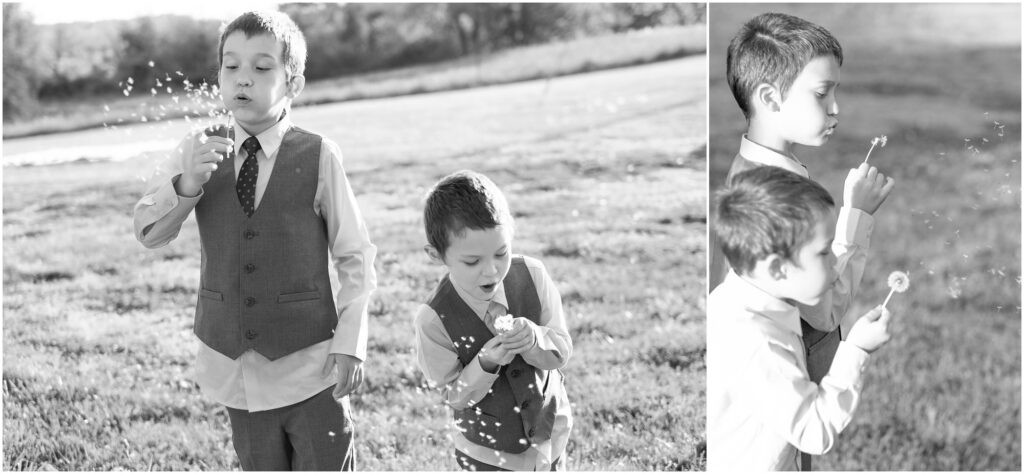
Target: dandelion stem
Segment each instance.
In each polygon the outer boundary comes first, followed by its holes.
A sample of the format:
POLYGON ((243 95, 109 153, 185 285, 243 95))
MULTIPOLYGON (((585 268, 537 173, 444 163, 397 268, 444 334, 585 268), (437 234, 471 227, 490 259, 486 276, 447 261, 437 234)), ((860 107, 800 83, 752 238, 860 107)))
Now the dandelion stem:
POLYGON ((865 158, 864 163, 867 163, 871 153, 876 145, 877 141, 872 141, 871 146, 865 158))
POLYGON ((889 293, 882 305, 884 309, 886 306, 891 297, 895 291, 895 288, 891 288, 889 293))

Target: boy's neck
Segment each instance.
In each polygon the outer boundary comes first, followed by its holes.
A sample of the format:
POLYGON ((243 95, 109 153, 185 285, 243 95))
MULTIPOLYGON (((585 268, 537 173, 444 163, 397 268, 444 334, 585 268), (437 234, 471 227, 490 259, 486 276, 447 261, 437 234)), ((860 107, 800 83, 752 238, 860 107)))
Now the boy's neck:
POLYGON ((237 125, 244 131, 251 136, 257 136, 262 133, 276 126, 288 115, 287 108, 281 112, 281 114, 277 121, 270 125, 265 127, 260 130, 251 129, 250 127, 245 124, 236 121, 237 125))
POLYGON ((757 144, 788 157, 794 156, 792 151, 794 144, 782 137, 768 126, 760 121, 755 119, 750 121, 747 131, 747 139, 757 144))

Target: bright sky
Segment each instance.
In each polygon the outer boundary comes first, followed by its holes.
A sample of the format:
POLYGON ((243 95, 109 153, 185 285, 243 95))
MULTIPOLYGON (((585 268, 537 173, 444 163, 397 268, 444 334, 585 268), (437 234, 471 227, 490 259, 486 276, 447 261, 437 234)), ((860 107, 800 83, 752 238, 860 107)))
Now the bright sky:
POLYGON ((218 19, 229 21, 241 13, 249 10, 275 8, 278 2, 261 0, 253 1, 227 0, 208 0, 204 1, 188 0, 145 1, 135 0, 93 0, 89 1, 73 0, 38 0, 23 2, 26 9, 31 12, 37 24, 48 24, 81 21, 88 22, 113 19, 125 19, 143 16, 170 14, 188 15, 196 17, 218 19))

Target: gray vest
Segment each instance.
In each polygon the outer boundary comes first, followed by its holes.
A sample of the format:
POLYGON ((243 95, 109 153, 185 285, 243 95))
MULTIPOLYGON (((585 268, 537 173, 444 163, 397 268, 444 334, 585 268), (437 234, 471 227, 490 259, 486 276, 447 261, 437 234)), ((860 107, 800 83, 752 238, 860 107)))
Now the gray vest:
POLYGON ((196 310, 194 332, 204 344, 234 360, 250 348, 273 360, 331 338, 338 321, 328 270, 328 243, 325 223, 314 211, 314 198, 317 187, 322 136, 294 127, 285 134, 260 205, 250 218, 245 215, 236 195, 233 157, 225 160, 203 187, 204 193, 195 210, 202 245, 200 291, 196 310))
MULTIPOLYGON (((550 439, 556 413, 558 391, 564 390, 562 376, 559 370, 542 370, 528 364, 522 357, 517 355, 510 364, 501 367, 490 392, 472 408, 454 411, 455 422, 465 437, 473 443, 504 452, 523 453, 531 444, 550 439)), ((485 324, 459 296, 446 275, 427 304, 439 315, 451 340, 461 342, 455 345, 460 361, 464 367, 470 363, 487 341, 494 337, 485 324)), ((523 257, 514 257, 507 276, 503 281, 511 315, 523 317, 539 325, 541 306, 537 292, 523 257)))

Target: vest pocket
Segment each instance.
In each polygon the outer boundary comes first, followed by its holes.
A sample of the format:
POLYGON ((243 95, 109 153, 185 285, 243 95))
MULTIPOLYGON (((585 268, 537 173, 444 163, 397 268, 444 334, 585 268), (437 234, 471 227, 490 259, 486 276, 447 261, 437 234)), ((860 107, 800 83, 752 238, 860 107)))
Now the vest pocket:
POLYGON ((202 288, 200 288, 199 293, 200 297, 218 301, 223 301, 224 299, 222 293, 202 288))
POLYGON ((278 303, 298 302, 299 301, 316 300, 320 298, 320 294, 319 291, 312 291, 308 292, 290 293, 284 294, 280 294, 278 299, 278 303))

